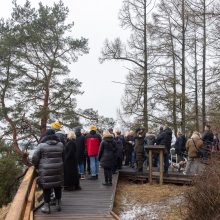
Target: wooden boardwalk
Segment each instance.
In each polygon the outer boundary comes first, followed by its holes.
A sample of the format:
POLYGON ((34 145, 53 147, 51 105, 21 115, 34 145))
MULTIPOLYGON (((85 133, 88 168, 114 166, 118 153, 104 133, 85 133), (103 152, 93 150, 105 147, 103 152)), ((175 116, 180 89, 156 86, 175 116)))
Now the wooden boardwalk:
POLYGON ((74 219, 93 220, 111 220, 116 219, 111 213, 113 207, 114 199, 118 178, 118 174, 113 175, 113 186, 106 186, 102 185, 103 177, 103 173, 101 170, 100 175, 98 180, 81 180, 80 184, 83 190, 77 191, 63 191, 62 198, 62 211, 60 212, 55 211, 55 207, 51 205, 51 214, 44 214, 38 209, 34 214, 34 220, 44 220, 48 219, 50 220, 54 219, 55 220, 59 219, 66 220, 74 219))
MULTIPOLYGON (((130 167, 123 167, 123 168, 120 172, 120 178, 122 178, 136 182, 135 181, 149 182, 148 181, 148 170, 144 169, 143 173, 140 173, 136 172, 136 170, 130 167)), ((193 176, 189 175, 183 175, 183 174, 176 171, 169 171, 168 174, 169 172, 168 176, 164 176, 163 178, 163 182, 166 183, 183 184, 190 185, 192 182, 193 176)), ((155 182, 159 182, 159 172, 155 170, 157 170, 157 168, 156 167, 154 171, 153 169, 153 179, 155 182)))

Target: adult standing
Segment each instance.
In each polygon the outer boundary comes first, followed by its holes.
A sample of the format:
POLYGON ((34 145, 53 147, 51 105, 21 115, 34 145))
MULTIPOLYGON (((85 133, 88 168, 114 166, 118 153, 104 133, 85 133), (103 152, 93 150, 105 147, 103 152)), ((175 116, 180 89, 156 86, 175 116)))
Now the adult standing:
POLYGON ((77 128, 76 131, 76 143, 77 157, 79 169, 80 178, 83 179, 85 179, 84 170, 85 151, 85 137, 81 132, 81 128, 77 128))
POLYGON ((99 179, 98 178, 99 166, 98 157, 99 147, 102 139, 100 135, 96 133, 97 127, 94 125, 93 124, 90 128, 90 130, 89 134, 86 135, 85 140, 87 150, 90 161, 91 177, 88 179, 93 180, 99 179))
POLYGON ((184 170, 184 174, 187 174, 192 173, 191 168, 193 164, 194 163, 195 163, 198 158, 197 154, 199 149, 201 149, 203 146, 203 142, 201 138, 200 133, 196 131, 194 131, 190 139, 187 140, 186 145, 186 150, 188 153, 188 158, 185 171, 184 170))
POLYGON ((123 165, 127 166, 129 165, 133 166, 135 164, 133 164, 135 159, 134 158, 135 157, 134 154, 134 135, 133 131, 129 131, 126 136, 125 139, 125 150, 124 148, 125 154, 125 164, 123 165), (133 159, 132 157, 133 156, 133 159))
POLYGON ((104 169, 105 182, 103 182, 103 185, 112 185, 112 172, 115 159, 116 155, 116 143, 115 143, 113 135, 107 130, 103 132, 103 139, 100 146, 100 152, 99 150, 98 160, 99 160, 101 165, 104 169))
POLYGON ((78 163, 77 158, 76 139, 76 137, 75 132, 71 131, 70 131, 67 136, 67 143, 65 147, 64 156, 64 190, 70 191, 77 190, 81 190, 80 184, 79 182, 78 163))
POLYGON ((178 131, 177 136, 177 138, 175 144, 174 143, 175 152, 177 155, 177 160, 178 162, 183 161, 183 155, 186 150, 186 146, 185 148, 186 143, 186 139, 184 133, 183 135, 181 131, 178 131))
POLYGON ((159 145, 163 145, 165 146, 164 159, 164 175, 168 176, 169 161, 169 157, 171 145, 172 137, 172 131, 169 127, 165 127, 165 129, 160 133, 156 139, 156 144, 159 145))
POLYGON ((205 129, 203 130, 205 130, 202 136, 202 139, 204 143, 204 157, 208 157, 210 152, 212 149, 213 142, 214 136, 213 131, 212 133, 211 126, 209 125, 205 125, 205 129))
POLYGON ((61 211, 61 187, 63 184, 63 155, 64 147, 57 136, 55 135, 55 131, 49 128, 46 132, 44 137, 34 153, 32 158, 32 162, 38 171, 39 175, 39 183, 43 189, 44 205, 41 209, 42 212, 49 214, 50 212, 50 200, 51 190, 53 189, 55 193, 56 203, 56 207, 57 211, 61 211))
POLYGON ((138 172, 142 172, 143 170, 144 155, 144 151, 145 135, 144 130, 143 128, 140 128, 136 129, 135 146, 134 148, 136 156, 137 170, 138 172))

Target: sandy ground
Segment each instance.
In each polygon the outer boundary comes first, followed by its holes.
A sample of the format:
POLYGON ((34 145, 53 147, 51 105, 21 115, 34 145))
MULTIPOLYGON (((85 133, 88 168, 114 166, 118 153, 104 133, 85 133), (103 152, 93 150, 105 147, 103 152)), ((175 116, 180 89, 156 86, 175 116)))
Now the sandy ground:
POLYGON ((137 184, 125 182, 119 182, 116 195, 114 210, 120 217, 123 220, 170 220, 182 220, 184 213, 184 193, 190 188, 187 186, 180 186, 168 184, 160 186, 161 185, 155 184, 151 185, 147 184, 137 184))

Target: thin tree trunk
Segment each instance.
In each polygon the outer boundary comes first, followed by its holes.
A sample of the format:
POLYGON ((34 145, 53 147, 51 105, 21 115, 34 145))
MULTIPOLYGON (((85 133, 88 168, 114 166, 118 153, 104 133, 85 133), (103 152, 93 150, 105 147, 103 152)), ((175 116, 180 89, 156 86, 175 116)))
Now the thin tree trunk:
POLYGON ((203 129, 204 129, 206 122, 206 90, 205 86, 206 76, 206 0, 203 0, 203 10, 204 8, 203 15, 203 64, 202 81, 202 119, 203 129))
POLYGON ((197 53, 197 37, 195 32, 195 40, 194 44, 195 48, 194 48, 195 64, 195 71, 194 69, 195 73, 194 71, 195 77, 195 114, 196 118, 195 116, 196 122, 196 130, 199 131, 199 113, 198 98, 198 68, 197 53))
POLYGON ((182 0, 182 107, 181 111, 182 117, 182 132, 185 134, 185 116, 185 108, 186 104, 185 91, 185 0, 182 0))
POLYGON ((175 56, 174 45, 172 33, 170 20, 169 18, 170 30, 170 36, 172 52, 173 69, 173 124, 175 135, 177 135, 177 131, 178 127, 177 123, 176 106, 177 93, 176 84, 177 81, 176 76, 176 67, 175 56))
POLYGON ((144 126, 147 132, 148 130, 148 74, 147 67, 148 69, 147 58, 147 33, 146 26, 147 22, 146 17, 146 0, 144 2, 144 115, 144 126))

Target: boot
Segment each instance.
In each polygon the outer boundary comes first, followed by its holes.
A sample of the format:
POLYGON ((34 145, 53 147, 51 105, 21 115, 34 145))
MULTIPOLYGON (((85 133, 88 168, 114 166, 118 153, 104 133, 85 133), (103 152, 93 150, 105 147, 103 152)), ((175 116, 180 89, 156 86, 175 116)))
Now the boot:
POLYGON ((41 208, 41 212, 48 214, 50 214, 50 204, 48 203, 44 203, 43 207, 41 208))
POLYGON ((61 211, 61 201, 62 200, 58 199, 56 201, 56 209, 58 212, 61 211))

